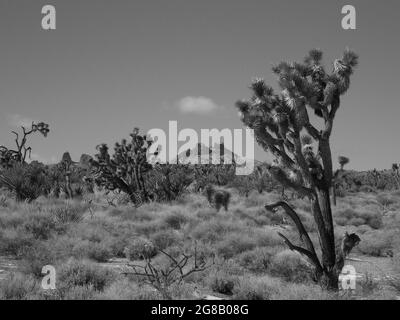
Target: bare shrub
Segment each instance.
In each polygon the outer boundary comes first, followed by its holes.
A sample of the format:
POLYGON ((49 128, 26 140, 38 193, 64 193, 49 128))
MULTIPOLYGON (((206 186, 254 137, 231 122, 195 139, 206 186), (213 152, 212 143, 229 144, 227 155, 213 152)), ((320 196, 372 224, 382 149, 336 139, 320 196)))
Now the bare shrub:
POLYGON ((180 285, 186 278, 195 273, 203 271, 210 267, 214 263, 214 259, 210 262, 208 258, 201 249, 199 252, 197 245, 196 244, 191 252, 185 252, 185 251, 169 253, 161 249, 160 252, 163 256, 164 260, 162 264, 155 263, 150 256, 146 256, 144 265, 134 264, 129 264, 130 271, 124 273, 127 274, 137 276, 145 283, 151 286, 155 289, 166 299, 172 299, 173 297, 172 291, 176 285, 180 285))

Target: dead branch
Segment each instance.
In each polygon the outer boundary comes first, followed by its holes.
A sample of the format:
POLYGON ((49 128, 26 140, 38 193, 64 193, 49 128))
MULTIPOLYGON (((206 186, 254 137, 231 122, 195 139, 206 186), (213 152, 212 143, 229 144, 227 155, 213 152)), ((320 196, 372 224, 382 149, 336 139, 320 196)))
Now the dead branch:
POLYGON ((284 236, 282 234, 278 233, 284 240, 291 250, 295 250, 305 255, 310 259, 317 269, 317 271, 322 271, 322 267, 320 263, 313 244, 305 228, 298 215, 291 207, 287 202, 283 201, 279 201, 269 205, 265 205, 265 209, 273 212, 279 207, 283 208, 285 212, 291 219, 295 224, 299 233, 300 240, 304 243, 307 249, 302 248, 294 245, 284 236))

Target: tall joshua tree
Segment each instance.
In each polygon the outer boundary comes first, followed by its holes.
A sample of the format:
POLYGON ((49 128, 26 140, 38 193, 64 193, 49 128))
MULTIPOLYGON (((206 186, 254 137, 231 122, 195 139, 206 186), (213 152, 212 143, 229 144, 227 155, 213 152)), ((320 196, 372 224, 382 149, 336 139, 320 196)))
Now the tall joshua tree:
POLYGON ((349 252, 348 248, 337 255, 335 251, 335 240, 330 197, 333 176, 330 138, 336 113, 340 106, 340 98, 349 88, 351 75, 358 62, 358 56, 347 48, 341 59, 335 59, 332 72, 327 72, 321 63, 323 53, 317 49, 312 49, 302 63, 282 62, 272 68, 277 77, 281 90, 278 94, 260 78, 254 79, 250 87, 252 94, 250 99, 236 102, 243 123, 254 131, 256 141, 268 152, 275 156, 275 164, 268 167, 271 175, 284 186, 309 199, 313 216, 317 227, 322 256, 317 255, 314 245, 298 215, 285 200, 265 205, 267 211, 282 208, 294 222, 299 232, 303 246, 293 244, 288 238, 280 234, 289 248, 306 256, 315 268, 316 275, 320 282, 330 289, 338 289, 338 277, 344 263, 343 255, 349 252), (320 131, 310 120, 309 109, 322 119, 323 126, 320 131))

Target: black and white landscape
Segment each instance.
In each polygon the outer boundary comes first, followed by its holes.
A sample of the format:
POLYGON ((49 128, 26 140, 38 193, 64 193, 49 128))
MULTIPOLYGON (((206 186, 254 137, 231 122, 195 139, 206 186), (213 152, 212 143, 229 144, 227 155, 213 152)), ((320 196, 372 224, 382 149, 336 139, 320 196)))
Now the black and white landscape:
MULTIPOLYGON (((181 0, 159 1, 53 0, 46 4, 40 1, 0 0, 0 255, 0 300, 396 300, 400 298, 400 150, 397 146, 400 112, 398 105, 399 44, 398 39, 400 5, 395 1, 321 1, 313 0, 291 1, 181 0)), ((155 312, 162 315, 162 304, 155 312)))

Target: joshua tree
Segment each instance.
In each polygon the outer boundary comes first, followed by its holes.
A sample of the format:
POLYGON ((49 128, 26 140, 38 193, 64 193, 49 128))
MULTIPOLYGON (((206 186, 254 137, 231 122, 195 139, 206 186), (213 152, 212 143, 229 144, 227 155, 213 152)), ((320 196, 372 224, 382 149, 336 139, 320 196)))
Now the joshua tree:
POLYGON ((155 164, 152 171, 146 175, 146 185, 148 190, 151 195, 152 200, 161 201, 171 201, 176 199, 183 194, 194 180, 194 173, 191 167, 187 164, 167 164, 155 164))
POLYGON ((129 195, 133 203, 138 205, 149 200, 149 195, 146 189, 144 178, 145 173, 152 169, 152 165, 147 162, 146 154, 148 149, 153 142, 146 137, 139 135, 139 129, 135 128, 131 134, 131 141, 129 142, 124 138, 121 143, 115 143, 114 153, 112 158, 108 152, 108 148, 106 144, 102 144, 96 147, 99 152, 96 156, 96 160, 93 159, 90 161, 95 178, 95 182, 99 185, 111 190, 119 190, 129 195))
POLYGON ((322 54, 320 50, 315 49, 310 51, 303 63, 282 62, 272 68, 277 77, 282 91, 278 94, 260 78, 254 79, 250 87, 253 93, 250 99, 237 102, 243 124, 254 130, 256 141, 267 151, 275 156, 277 163, 269 166, 269 171, 274 178, 286 187, 294 190, 298 195, 307 197, 311 204, 312 213, 317 227, 322 256, 317 255, 314 245, 298 215, 287 202, 282 201, 264 206, 268 210, 282 208, 295 224, 305 247, 296 245, 283 235, 279 234, 290 248, 306 256, 315 268, 317 279, 329 289, 338 289, 338 277, 344 263, 343 259, 336 259, 341 255, 336 255, 334 230, 330 198, 330 192, 333 176, 330 138, 336 113, 340 105, 340 96, 348 90, 350 83, 350 77, 357 64, 358 56, 347 48, 341 59, 334 60, 332 73, 328 73, 321 64, 322 54), (313 110, 316 116, 322 118, 323 126, 320 131, 310 121, 308 110, 313 110))
POLYGON ((73 162, 69 153, 66 151, 63 155, 60 165, 60 167, 63 173, 65 180, 65 186, 64 190, 67 197, 68 198, 73 198, 73 192, 71 186, 71 167, 73 163, 73 162))
POLYGON ((400 188, 400 181, 399 164, 395 163, 393 163, 392 166, 392 170, 397 186, 397 188, 400 188))
POLYGON ((31 147, 26 145, 28 136, 36 132, 40 132, 45 138, 49 132, 49 125, 43 122, 36 123, 32 122, 31 127, 27 128, 21 125, 22 131, 22 137, 17 131, 11 131, 16 137, 15 142, 16 146, 16 150, 6 148, 5 146, 0 146, 0 165, 4 167, 8 167, 14 162, 25 163, 27 156, 31 154, 31 147))
POLYGON ((333 195, 333 203, 336 207, 336 192, 338 185, 337 185, 340 179, 342 174, 344 171, 344 166, 350 162, 349 158, 348 158, 344 156, 339 156, 338 158, 338 162, 340 166, 340 169, 336 170, 333 179, 332 189, 333 195))

